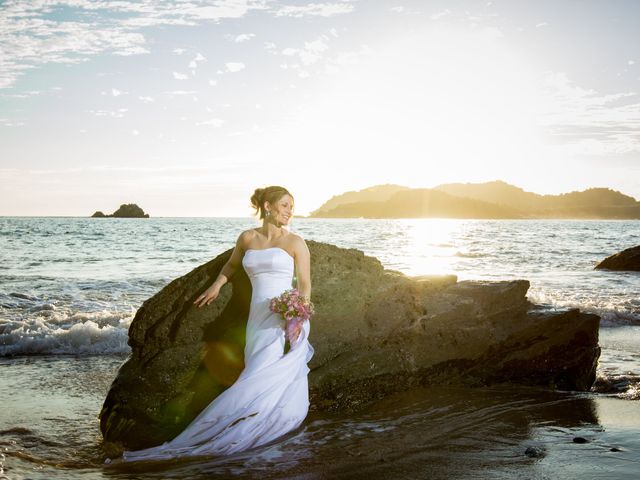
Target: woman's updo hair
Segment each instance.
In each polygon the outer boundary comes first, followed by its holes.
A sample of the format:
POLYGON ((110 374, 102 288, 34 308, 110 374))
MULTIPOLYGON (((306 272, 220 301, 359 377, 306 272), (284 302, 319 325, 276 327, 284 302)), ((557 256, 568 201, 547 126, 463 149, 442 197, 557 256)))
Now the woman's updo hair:
POLYGON ((255 189, 254 193, 251 197, 251 204, 256 210, 256 216, 259 212, 259 219, 264 219, 266 212, 264 208, 264 202, 267 201, 273 205, 283 196, 289 194, 293 199, 293 195, 285 188, 280 186, 267 186, 269 187, 255 189))

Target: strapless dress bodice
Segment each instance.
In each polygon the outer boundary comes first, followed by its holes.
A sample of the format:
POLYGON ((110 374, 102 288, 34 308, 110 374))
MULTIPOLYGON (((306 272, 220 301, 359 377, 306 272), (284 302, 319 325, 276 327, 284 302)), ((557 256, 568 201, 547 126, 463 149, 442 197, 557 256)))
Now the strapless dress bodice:
POLYGON ((264 249, 247 249, 242 261, 243 266, 251 282, 253 291, 252 296, 252 301, 277 296, 285 290, 292 288, 292 283, 294 272, 294 259, 287 251, 279 247, 271 247, 264 249))

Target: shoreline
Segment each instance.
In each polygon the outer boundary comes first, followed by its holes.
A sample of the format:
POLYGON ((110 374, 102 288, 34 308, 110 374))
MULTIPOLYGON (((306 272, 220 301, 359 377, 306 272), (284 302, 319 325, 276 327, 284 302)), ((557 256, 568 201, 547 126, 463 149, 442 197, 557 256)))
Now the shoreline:
POLYGON ((548 478, 552 476, 591 479, 601 478, 599 473, 604 468, 617 479, 633 479, 640 466, 635 454, 640 448, 640 403, 591 392, 550 391, 539 387, 500 385, 488 387, 421 387, 394 394, 354 414, 310 412, 301 428, 269 445, 231 457, 156 466, 154 471, 142 469, 107 472, 101 462, 104 457, 96 417, 109 384, 118 368, 118 358, 40 356, 14 363, 11 374, 3 377, 2 401, 6 405, 0 423, 4 425, 0 438, 6 456, 0 463, 7 478, 27 476, 36 480, 61 476, 91 480, 108 476, 123 479, 156 479, 159 467, 166 478, 210 478, 235 472, 246 478, 297 478, 301 475, 316 477, 365 478, 393 476, 399 480, 413 478, 548 478))

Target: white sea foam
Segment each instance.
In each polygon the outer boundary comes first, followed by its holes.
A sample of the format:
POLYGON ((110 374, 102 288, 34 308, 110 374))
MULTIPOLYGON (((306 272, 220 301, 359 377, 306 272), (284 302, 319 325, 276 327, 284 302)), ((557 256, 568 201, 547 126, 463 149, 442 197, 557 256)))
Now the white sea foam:
POLYGON ((20 321, 13 320, 5 321, 0 320, 0 356, 6 356, 40 354, 101 354, 130 353, 130 348, 127 343, 129 326, 133 317, 129 316, 117 318, 114 314, 97 312, 88 314, 78 314, 64 318, 44 318, 40 317, 30 318, 20 321))
POLYGON ((597 295, 589 296, 584 294, 567 295, 567 292, 560 292, 546 288, 533 291, 530 290, 527 295, 528 299, 534 303, 540 304, 547 303, 558 307, 577 308, 586 313, 593 313, 599 315, 601 319, 599 324, 603 327, 612 327, 630 325, 640 325, 640 306, 637 299, 630 297, 622 301, 620 299, 597 295))

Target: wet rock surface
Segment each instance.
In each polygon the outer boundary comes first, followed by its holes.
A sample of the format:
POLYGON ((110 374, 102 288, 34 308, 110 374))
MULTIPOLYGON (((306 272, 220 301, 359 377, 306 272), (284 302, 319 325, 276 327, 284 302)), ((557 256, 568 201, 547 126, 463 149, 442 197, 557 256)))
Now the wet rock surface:
POLYGON ((621 251, 608 257, 596 265, 595 269, 604 269, 622 271, 640 271, 640 245, 633 247, 621 251))

